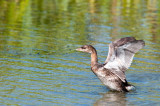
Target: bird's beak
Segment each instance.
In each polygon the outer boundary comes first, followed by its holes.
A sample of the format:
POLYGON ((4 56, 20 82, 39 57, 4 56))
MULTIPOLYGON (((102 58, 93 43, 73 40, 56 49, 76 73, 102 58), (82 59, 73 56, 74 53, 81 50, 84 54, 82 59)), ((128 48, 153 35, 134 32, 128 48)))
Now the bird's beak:
POLYGON ((78 48, 75 50, 80 51, 81 51, 81 48, 78 48))

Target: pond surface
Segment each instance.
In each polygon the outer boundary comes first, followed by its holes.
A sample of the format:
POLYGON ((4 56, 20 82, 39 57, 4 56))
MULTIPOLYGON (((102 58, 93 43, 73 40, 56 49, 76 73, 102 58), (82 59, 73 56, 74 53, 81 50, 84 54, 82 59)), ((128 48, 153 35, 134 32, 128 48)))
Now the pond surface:
POLYGON ((85 1, 75 0, 2 0, 0 2, 0 74, 0 105, 12 105, 19 106, 17 105, 34 106, 38 105, 45 106, 61 105, 80 106, 88 106, 92 105, 99 106, 108 106, 143 105, 160 105, 160 0, 126 0, 122 1, 118 0, 87 0, 85 1), (90 44, 94 46, 97 50, 100 64, 104 62, 106 58, 108 50, 108 45, 113 40, 131 35, 137 39, 142 39, 146 42, 146 46, 135 55, 133 63, 126 73, 127 80, 136 87, 136 91, 125 93, 112 92, 107 89, 90 70, 90 54, 75 51, 76 48, 82 45, 90 44))

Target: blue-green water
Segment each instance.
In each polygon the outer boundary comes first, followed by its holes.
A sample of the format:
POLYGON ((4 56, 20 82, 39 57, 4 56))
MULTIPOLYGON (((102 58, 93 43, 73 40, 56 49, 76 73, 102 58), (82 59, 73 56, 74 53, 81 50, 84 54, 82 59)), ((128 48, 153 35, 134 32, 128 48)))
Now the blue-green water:
POLYGON ((114 0, 90 0, 86 1, 74 0, 48 0, 19 0, 5 1, 0 1, 0 93, 0 105, 16 105, 35 106, 40 105, 44 106, 63 105, 80 106, 85 105, 106 106, 145 105, 160 105, 160 49, 160 1, 156 0, 126 0, 122 1, 114 0), (131 66, 127 72, 126 71, 127 80, 136 87, 136 91, 127 93, 110 92, 98 79, 90 70, 90 54, 75 51, 76 48, 82 45, 91 44, 97 49, 99 60, 102 64, 106 58, 108 50, 108 43, 118 38, 124 37, 128 36, 132 36, 138 39, 142 39, 146 42, 146 46, 137 53, 131 66))

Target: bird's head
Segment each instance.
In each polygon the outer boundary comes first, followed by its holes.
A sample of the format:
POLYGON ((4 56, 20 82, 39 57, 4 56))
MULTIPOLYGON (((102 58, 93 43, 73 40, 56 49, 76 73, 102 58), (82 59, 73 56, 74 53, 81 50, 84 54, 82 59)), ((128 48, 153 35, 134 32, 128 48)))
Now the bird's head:
POLYGON ((94 49, 95 48, 91 45, 85 45, 81 47, 76 49, 78 51, 87 52, 88 53, 92 53, 94 49))

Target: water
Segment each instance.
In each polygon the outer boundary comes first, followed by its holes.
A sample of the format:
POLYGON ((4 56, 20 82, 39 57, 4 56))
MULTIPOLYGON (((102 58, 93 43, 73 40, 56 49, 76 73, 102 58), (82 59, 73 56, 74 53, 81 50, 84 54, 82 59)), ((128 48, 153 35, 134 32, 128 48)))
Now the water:
POLYGON ((97 0, 99 1, 91 0, 85 1, 63 0, 64 1, 50 0, 14 0, 10 1, 0 1, 0 74, 0 105, 34 105, 32 106, 40 105, 44 106, 63 105, 70 105, 74 106, 89 105, 101 106, 108 105, 112 106, 117 105, 121 106, 128 105, 160 105, 160 68, 160 29, 159 31, 160 23, 160 2, 157 0, 133 0, 135 1, 128 0, 124 1, 110 0, 97 0), (104 62, 106 58, 108 50, 108 44, 113 40, 131 35, 137 39, 142 39, 146 42, 146 46, 137 53, 131 66, 127 72, 126 71, 127 80, 136 87, 136 91, 127 93, 111 92, 104 86, 90 70, 90 54, 75 51, 76 48, 86 44, 92 44, 97 50, 100 64, 104 62))

